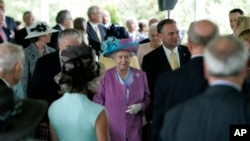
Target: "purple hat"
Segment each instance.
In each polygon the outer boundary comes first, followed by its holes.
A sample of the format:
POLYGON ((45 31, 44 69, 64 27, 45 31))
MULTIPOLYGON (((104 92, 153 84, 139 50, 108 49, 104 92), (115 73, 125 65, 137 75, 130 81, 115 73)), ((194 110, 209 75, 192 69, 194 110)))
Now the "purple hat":
POLYGON ((139 43, 138 42, 134 42, 133 43, 132 38, 122 39, 120 40, 112 36, 113 37, 108 37, 107 40, 103 41, 102 46, 103 53, 101 54, 106 57, 110 57, 111 54, 115 52, 124 50, 126 51, 130 51, 134 53, 136 53, 138 49, 139 45, 139 43))

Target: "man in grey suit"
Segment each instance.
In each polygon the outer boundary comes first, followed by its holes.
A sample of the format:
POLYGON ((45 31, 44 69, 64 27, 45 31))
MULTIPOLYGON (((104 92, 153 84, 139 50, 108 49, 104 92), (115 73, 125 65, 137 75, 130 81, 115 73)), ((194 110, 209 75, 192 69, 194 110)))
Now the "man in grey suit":
POLYGON ((206 20, 201 20, 191 24, 188 31, 188 48, 192 56, 190 61, 185 65, 177 70, 164 73, 158 77, 155 86, 155 96, 153 108, 152 128, 151 133, 151 139, 155 141, 160 141, 160 135, 158 130, 162 128, 164 113, 173 106, 201 93, 206 89, 208 85, 207 81, 204 76, 203 63, 203 53, 208 42, 215 38, 219 33, 218 27, 210 21, 206 20))
POLYGON ((236 38, 231 36, 219 36, 206 46, 204 54, 204 68, 205 76, 209 83, 210 87, 203 93, 201 95, 191 99, 171 109, 165 114, 163 127, 160 133, 163 141, 181 141, 185 140, 190 141, 229 141, 230 125, 233 124, 250 124, 250 99, 241 92, 241 86, 246 76, 247 72, 248 49, 243 42, 236 38))

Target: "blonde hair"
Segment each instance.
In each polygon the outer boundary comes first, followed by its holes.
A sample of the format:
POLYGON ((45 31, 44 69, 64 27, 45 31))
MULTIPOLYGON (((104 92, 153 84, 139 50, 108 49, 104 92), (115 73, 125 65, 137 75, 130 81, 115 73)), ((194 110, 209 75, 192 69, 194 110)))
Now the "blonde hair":
POLYGON ((250 17, 246 16, 239 16, 237 20, 237 22, 236 26, 238 35, 243 31, 247 29, 250 29, 250 17))
POLYGON ((243 39, 243 40, 248 42, 250 45, 250 29, 247 29, 243 31, 239 34, 239 38, 243 39))

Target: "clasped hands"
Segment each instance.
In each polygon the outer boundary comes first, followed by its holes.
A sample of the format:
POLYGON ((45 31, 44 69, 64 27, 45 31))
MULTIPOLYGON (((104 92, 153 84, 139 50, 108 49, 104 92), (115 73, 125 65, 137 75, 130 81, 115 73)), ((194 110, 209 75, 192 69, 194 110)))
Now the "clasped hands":
POLYGON ((136 114, 140 111, 142 110, 142 105, 140 104, 133 104, 127 107, 128 109, 127 108, 126 113, 135 114, 136 114))

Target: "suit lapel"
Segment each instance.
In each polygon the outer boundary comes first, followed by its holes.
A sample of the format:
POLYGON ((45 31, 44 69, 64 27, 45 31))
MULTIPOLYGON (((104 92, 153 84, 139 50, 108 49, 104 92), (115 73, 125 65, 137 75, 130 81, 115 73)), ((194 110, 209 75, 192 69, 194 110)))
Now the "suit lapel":
POLYGON ((0 79, 0 87, 5 87, 6 86, 7 88, 7 85, 2 79, 1 77, 0 79))
POLYGON ((162 61, 163 66, 167 66, 166 67, 171 69, 171 67, 166 55, 164 50, 163 47, 164 46, 159 47, 159 53, 158 53, 160 58, 163 58, 159 60, 163 60, 162 61))
MULTIPOLYGON (((92 26, 91 26, 89 22, 88 21, 87 28, 87 33, 90 38, 95 40, 96 41, 100 42, 96 33, 92 26)), ((100 30, 98 31, 102 32, 100 30)), ((101 34, 102 34, 103 33, 101 33, 101 34)))
POLYGON ((178 48, 179 56, 180 62, 180 66, 185 64, 186 62, 186 58, 187 60, 188 55, 185 51, 184 53, 183 47, 179 45, 178 48))
POLYGON ((104 40, 105 34, 105 32, 102 26, 100 25, 98 25, 99 30, 101 35, 102 40, 104 40))

